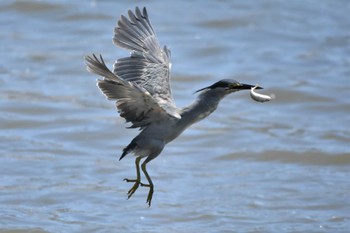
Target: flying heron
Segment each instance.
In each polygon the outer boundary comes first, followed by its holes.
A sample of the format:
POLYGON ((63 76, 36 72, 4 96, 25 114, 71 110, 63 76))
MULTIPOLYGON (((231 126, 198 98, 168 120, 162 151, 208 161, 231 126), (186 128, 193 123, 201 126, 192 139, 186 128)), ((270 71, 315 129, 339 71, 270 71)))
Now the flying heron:
MULTIPOLYGON (((116 106, 121 117, 125 118, 126 122, 132 122, 130 128, 140 128, 140 133, 123 150, 120 160, 130 153, 136 155, 136 179, 123 179, 127 182, 135 183, 128 192, 128 200, 140 186, 148 187, 149 191, 146 202, 150 207, 154 190, 153 182, 146 169, 147 164, 161 153, 165 145, 179 136, 186 128, 208 116, 215 110, 222 99, 229 94, 242 90, 249 90, 255 86, 244 84, 232 79, 224 79, 197 91, 198 95, 197 99, 187 107, 181 108, 176 107, 170 88, 170 50, 165 46, 161 48, 148 16, 146 9, 140 10, 137 6, 135 11, 128 10, 128 17, 122 15, 114 30, 113 44, 131 51, 130 57, 118 59, 113 67, 113 72, 108 69, 101 55, 98 57, 94 54, 85 58, 88 71, 104 77, 97 81, 97 85, 106 97, 110 100, 116 101, 116 106), (141 165, 141 169, 146 178, 148 183, 141 183, 140 161, 145 158, 141 165)), ((261 87, 254 87, 260 90, 261 87)))

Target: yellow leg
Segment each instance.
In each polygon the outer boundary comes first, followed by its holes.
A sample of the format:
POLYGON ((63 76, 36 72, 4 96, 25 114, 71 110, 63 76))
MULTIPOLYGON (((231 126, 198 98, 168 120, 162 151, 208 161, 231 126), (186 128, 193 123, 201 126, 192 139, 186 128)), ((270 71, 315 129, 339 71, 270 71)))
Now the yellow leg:
POLYGON ((149 207, 151 206, 152 196, 153 198, 154 187, 153 183, 146 169, 147 159, 146 160, 146 161, 142 163, 141 167, 143 172, 149 183, 150 184, 141 184, 141 186, 144 186, 149 187, 149 191, 146 203, 148 203, 149 207))

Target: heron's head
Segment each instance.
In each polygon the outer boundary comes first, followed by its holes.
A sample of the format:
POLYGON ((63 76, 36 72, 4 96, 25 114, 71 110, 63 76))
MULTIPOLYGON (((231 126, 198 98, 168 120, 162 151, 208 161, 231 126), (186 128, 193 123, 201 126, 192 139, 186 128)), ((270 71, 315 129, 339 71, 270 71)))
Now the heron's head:
MULTIPOLYGON (((254 85, 244 84, 232 79, 224 79, 217 82, 212 85, 201 89, 195 92, 198 92, 206 90, 215 90, 224 94, 229 94, 237 91, 244 90, 250 90, 253 86, 254 85)), ((256 89, 262 89, 261 87, 257 87, 256 89)))

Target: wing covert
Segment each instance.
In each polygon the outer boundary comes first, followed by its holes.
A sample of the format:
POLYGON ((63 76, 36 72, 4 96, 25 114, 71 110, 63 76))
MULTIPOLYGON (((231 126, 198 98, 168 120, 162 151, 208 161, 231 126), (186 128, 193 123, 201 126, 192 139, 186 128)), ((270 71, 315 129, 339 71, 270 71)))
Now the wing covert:
POLYGON ((109 100, 116 100, 116 105, 121 117, 125 118, 127 122, 132 122, 132 128, 141 127, 141 128, 146 126, 154 121, 172 117, 178 118, 178 116, 170 114, 167 110, 160 106, 158 102, 152 97, 148 91, 134 83, 121 79, 109 70, 106 66, 101 55, 99 60, 95 55, 85 57, 88 71, 104 77, 104 80, 98 80, 97 84, 100 89, 109 100))

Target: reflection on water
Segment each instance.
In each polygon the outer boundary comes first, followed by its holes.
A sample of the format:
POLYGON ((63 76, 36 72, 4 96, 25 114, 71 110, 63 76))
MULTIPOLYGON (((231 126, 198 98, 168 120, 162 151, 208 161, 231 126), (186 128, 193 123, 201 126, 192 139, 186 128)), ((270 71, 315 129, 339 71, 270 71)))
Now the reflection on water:
POLYGON ((348 1, 326 2, 307 1, 220 2, 202 1, 164 3, 159 1, 146 4, 160 43, 169 45, 172 51, 173 92, 178 106, 184 106, 194 99, 193 92, 222 78, 234 78, 242 82, 262 85, 266 94, 275 93, 277 99, 260 105, 249 98, 249 92, 236 93, 224 100, 213 115, 185 132, 180 138, 168 145, 161 155, 148 166, 156 186, 152 208, 145 204, 148 189, 140 189, 130 200, 126 200, 126 193, 130 186, 121 179, 134 176, 134 162, 131 156, 118 163, 122 148, 137 134, 137 130, 126 130, 123 119, 118 118, 113 103, 106 101, 95 85, 96 76, 86 73, 83 57, 93 52, 102 53, 110 67, 116 58, 129 55, 126 51, 115 48, 111 42, 113 27, 120 14, 125 14, 135 3, 106 2, 8 1, 0 2, 1 41, 0 84, 0 127, 0 172, 1 176, 0 189, 0 232, 110 232, 116 229, 120 232, 230 232, 345 232, 349 225, 349 181, 350 149, 349 84, 350 21, 346 10, 350 7, 348 1))

